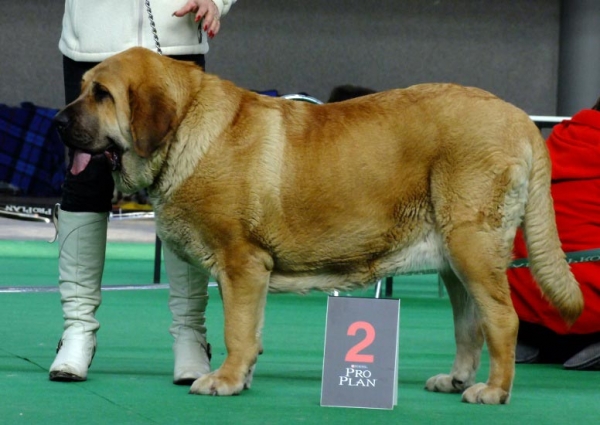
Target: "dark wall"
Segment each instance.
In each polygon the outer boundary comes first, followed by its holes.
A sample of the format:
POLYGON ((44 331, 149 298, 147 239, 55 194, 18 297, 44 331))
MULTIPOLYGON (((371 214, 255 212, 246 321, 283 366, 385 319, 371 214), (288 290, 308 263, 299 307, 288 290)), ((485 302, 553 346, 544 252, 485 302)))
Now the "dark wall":
MULTIPOLYGON (((432 81, 454 82, 486 88, 534 115, 554 115, 556 111, 560 0, 382 0, 370 2, 363 0, 239 0, 223 20, 221 33, 213 40, 207 62, 208 70, 248 88, 260 90, 276 88, 282 93, 305 92, 325 100, 333 86, 341 84, 359 84, 379 90, 432 81)), ((15 2, 0 0, 0 35, 3 55, 0 61, 0 103, 13 104, 26 100, 46 106, 60 107, 63 97, 60 54, 57 48, 64 2, 57 0, 22 0, 15 2)))

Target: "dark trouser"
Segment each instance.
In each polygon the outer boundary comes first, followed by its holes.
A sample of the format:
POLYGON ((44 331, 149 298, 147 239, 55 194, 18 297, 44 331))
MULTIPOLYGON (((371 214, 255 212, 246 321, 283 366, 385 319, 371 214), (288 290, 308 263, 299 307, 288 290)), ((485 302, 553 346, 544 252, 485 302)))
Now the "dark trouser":
POLYGON ((600 332, 589 334, 574 334, 560 335, 543 326, 522 321, 520 321, 518 338, 519 342, 536 347, 540 350, 538 361, 542 363, 563 363, 578 352, 590 345, 600 342, 600 332))
MULTIPOLYGON (((62 210, 72 212, 109 212, 112 208, 112 199, 114 188, 110 165, 104 155, 98 155, 93 157, 86 169, 77 175, 73 175, 70 171, 74 152, 69 151, 69 166, 63 186, 61 208, 62 210)), ((79 97, 81 80, 85 72, 98 64, 91 62, 77 62, 63 56, 63 70, 65 94, 65 101, 67 105, 79 97)), ((204 55, 177 55, 175 59, 195 62, 204 69, 205 64, 204 55)))

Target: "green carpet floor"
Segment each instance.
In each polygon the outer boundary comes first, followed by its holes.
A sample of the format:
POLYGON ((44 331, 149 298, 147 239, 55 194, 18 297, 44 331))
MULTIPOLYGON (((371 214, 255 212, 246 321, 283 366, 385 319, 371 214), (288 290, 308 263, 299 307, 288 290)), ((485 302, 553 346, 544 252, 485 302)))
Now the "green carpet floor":
MULTIPOLYGON (((58 243, 50 243, 42 241, 18 241, 0 240, 0 288, 4 286, 55 286, 57 281, 58 259, 58 243)), ((154 244, 130 243, 109 243, 107 246, 105 271, 103 281, 103 285, 134 285, 141 284, 146 285, 152 283, 154 268, 154 244)), ((161 282, 167 282, 163 267, 161 278, 161 282)))
MULTIPOLYGON (((166 289, 103 292, 103 303, 98 313, 102 326, 98 334, 99 347, 87 381, 82 383, 56 383, 48 381, 47 374, 62 327, 59 293, 0 293, 0 424, 162 424, 192 423, 243 424, 430 424, 488 423, 493 424, 542 424, 597 423, 600 412, 600 373, 565 371, 558 365, 518 365, 511 403, 505 406, 468 405, 460 402, 460 396, 427 392, 423 388, 426 378, 451 369, 454 347, 450 305, 447 298, 438 298, 436 276, 409 276, 395 279, 394 296, 401 298, 398 404, 392 411, 320 407, 320 396, 324 330, 327 296, 318 292, 307 295, 269 295, 264 336, 265 353, 259 359, 252 388, 235 397, 189 396, 187 388, 172 385, 172 359, 166 289)), ((0 286, 56 285, 56 246, 41 242, 0 241, 0 286)), ((105 284, 151 284, 154 250, 151 244, 108 244, 105 284)), ((219 366, 224 357, 222 306, 216 288, 211 288, 207 320, 209 339, 213 346, 213 367, 219 366)), ((486 353, 478 378, 484 381, 489 367, 486 353)), ((372 296, 372 289, 354 295, 372 296)))

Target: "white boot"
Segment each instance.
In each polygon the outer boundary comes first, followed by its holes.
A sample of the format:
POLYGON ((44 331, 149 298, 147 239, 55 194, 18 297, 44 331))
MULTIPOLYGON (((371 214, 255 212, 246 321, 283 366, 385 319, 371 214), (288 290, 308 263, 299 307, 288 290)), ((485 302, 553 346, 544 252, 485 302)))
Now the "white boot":
POLYGON ((208 288, 209 273, 205 270, 189 265, 174 254, 167 246, 163 245, 165 266, 169 280, 169 305, 172 315, 172 323, 170 327, 170 332, 174 338, 173 350, 174 354, 174 384, 181 385, 188 385, 201 376, 210 372, 210 345, 206 343, 205 311, 208 299, 207 287, 208 288))
POLYGON ((49 379, 55 381, 83 381, 87 379, 87 373, 96 349, 96 332, 99 328, 99 324, 95 317, 95 313, 101 302, 101 282, 105 258, 108 213, 75 213, 59 210, 58 215, 58 235, 60 247, 59 256, 59 287, 64 320, 64 331, 57 349, 57 355, 50 368, 49 379))

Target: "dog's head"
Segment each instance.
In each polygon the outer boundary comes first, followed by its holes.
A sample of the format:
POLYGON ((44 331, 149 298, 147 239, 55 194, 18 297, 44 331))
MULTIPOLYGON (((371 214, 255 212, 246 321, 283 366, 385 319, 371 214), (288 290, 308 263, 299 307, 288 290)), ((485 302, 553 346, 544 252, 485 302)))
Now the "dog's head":
MULTIPOLYGON (((117 186, 124 192, 133 192, 151 185, 160 170, 169 142, 177 128, 179 120, 176 100, 179 92, 177 85, 178 77, 172 63, 175 61, 142 48, 133 48, 107 59, 86 73, 83 78, 80 96, 57 114, 54 120, 64 143, 79 155, 105 155, 111 161, 117 186)), ((75 174, 83 169, 72 170, 75 174)))

